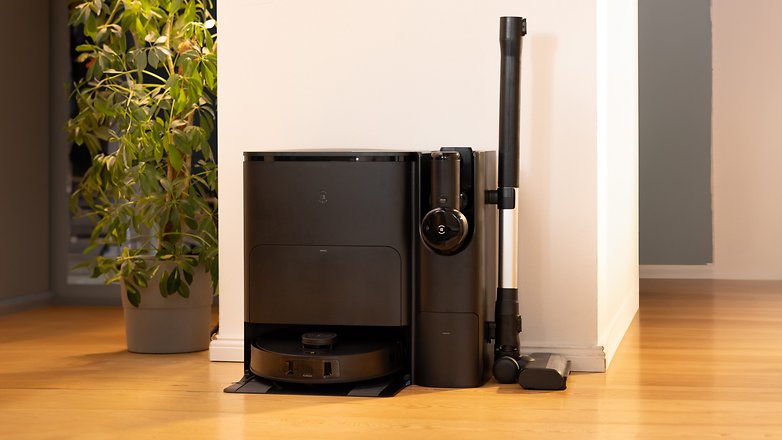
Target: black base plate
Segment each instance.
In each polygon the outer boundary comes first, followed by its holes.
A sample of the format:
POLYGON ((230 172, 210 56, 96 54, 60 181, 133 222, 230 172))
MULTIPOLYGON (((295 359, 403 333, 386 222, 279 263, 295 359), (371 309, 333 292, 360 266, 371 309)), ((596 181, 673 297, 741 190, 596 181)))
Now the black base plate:
POLYGON ((225 388, 223 392, 230 393, 259 394, 286 394, 309 395, 344 396, 361 397, 391 397, 395 395, 403 388, 411 384, 410 374, 395 374, 385 377, 361 382, 342 384, 319 384, 315 385, 275 382, 257 376, 250 372, 245 372, 244 377, 237 382, 225 388))

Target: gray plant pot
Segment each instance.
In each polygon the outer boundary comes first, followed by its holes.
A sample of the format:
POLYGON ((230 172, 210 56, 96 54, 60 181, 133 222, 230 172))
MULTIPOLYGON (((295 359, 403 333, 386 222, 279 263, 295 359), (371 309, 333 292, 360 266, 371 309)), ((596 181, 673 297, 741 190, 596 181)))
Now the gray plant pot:
POLYGON ((124 283, 121 288, 128 351, 138 353, 182 353, 206 350, 210 343, 211 309, 213 299, 210 276, 201 268, 196 268, 188 299, 176 294, 164 298, 159 292, 158 287, 160 272, 149 282, 149 287, 141 291, 141 302, 138 308, 128 302, 124 283))

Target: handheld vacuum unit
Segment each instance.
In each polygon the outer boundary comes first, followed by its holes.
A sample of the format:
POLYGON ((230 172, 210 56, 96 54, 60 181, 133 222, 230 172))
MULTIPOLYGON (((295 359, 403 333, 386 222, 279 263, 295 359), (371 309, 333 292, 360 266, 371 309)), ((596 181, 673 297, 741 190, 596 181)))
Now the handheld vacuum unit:
POLYGON ((549 353, 520 354, 517 263, 520 53, 527 20, 519 17, 503 17, 500 22, 501 80, 499 157, 492 151, 478 151, 464 147, 448 147, 429 152, 342 151, 252 152, 244 153, 245 271, 245 377, 224 391, 246 393, 301 393, 363 396, 391 396, 410 383, 434 387, 474 387, 483 385, 492 374, 499 383, 517 382, 529 389, 564 389, 571 364, 562 356, 549 353))

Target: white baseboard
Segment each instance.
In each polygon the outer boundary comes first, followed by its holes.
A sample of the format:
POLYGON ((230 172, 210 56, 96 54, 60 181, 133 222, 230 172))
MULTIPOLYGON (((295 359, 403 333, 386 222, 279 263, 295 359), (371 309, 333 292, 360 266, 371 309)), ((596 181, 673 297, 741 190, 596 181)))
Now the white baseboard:
POLYGON ((571 371, 590 372, 606 372, 606 356, 604 347, 600 346, 588 347, 546 346, 522 346, 519 350, 523 353, 553 353, 560 354, 571 361, 571 371))
MULTIPOLYGON (((524 346, 520 348, 522 353, 531 353, 540 352, 561 354, 571 361, 571 371, 594 372, 605 372, 606 368, 606 356, 604 348, 601 346, 589 347, 524 346)), ((244 354, 244 339, 220 339, 219 337, 210 343, 209 352, 209 361, 232 362, 243 362, 244 354)))
POLYGON ((0 299, 0 315, 14 313, 48 305, 52 302, 54 296, 53 292, 47 292, 43 292, 13 297, 5 299, 0 299))
POLYGON ((639 274, 640 278, 658 279, 710 279, 714 278, 714 271, 713 264, 708 264, 704 265, 639 265, 639 274))
POLYGON ((599 336, 598 342, 604 347, 605 357, 605 368, 607 369, 637 313, 639 308, 638 293, 632 296, 628 296, 621 306, 615 313, 609 324, 599 336))
POLYGON ((217 339, 211 341, 209 349, 209 361, 234 362, 244 362, 244 338, 220 338, 218 333, 217 339))

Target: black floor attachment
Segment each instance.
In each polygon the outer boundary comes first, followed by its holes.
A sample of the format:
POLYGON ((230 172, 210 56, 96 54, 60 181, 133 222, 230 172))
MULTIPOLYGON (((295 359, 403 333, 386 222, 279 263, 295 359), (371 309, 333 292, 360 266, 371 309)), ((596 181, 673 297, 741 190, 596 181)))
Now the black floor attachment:
POLYGON ((571 366, 571 362, 563 356, 559 354, 547 353, 534 353, 525 357, 526 364, 519 374, 518 381, 521 386, 526 389, 537 390, 565 390, 567 379, 569 375, 571 366))
POLYGON ((247 371, 244 377, 237 382, 225 388, 223 392, 230 393, 259 394, 285 394, 308 395, 343 396, 360 397, 391 397, 395 395, 403 388, 411 384, 410 374, 395 374, 381 378, 361 382, 338 384, 300 384, 271 381, 257 376, 247 371))

